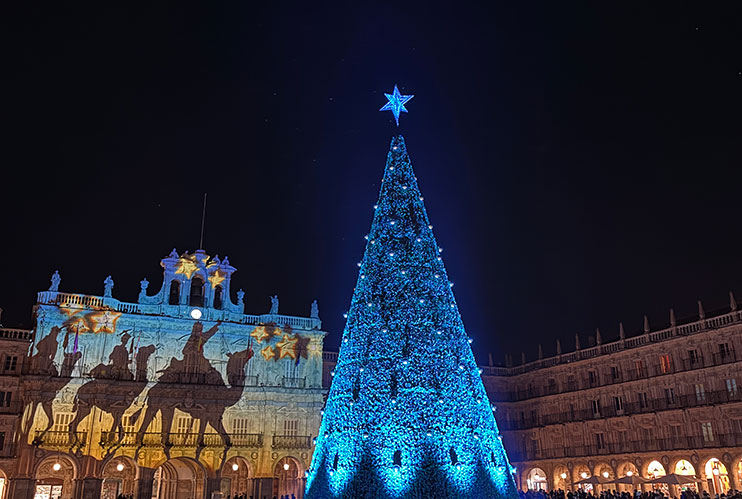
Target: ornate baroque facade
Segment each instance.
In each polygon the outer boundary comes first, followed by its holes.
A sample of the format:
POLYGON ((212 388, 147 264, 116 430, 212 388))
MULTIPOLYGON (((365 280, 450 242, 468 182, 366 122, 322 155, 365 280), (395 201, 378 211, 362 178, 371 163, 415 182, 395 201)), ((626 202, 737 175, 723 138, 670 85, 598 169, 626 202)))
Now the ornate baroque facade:
POLYGON ((285 316, 278 313, 278 297, 273 297, 269 314, 245 315, 244 292, 238 290, 236 304, 231 300, 230 283, 234 270, 227 258, 210 257, 201 250, 180 255, 174 251, 161 262, 164 272, 161 289, 149 295, 148 281, 143 279, 137 304, 114 299, 112 278, 106 278, 102 297, 61 292, 59 274, 55 273, 50 290, 38 293, 34 331, 0 330, 3 369, 0 373, 0 499, 116 498, 121 492, 139 498, 210 498, 243 492, 256 498, 304 495, 304 474, 310 462, 326 391, 322 386, 322 355, 324 335, 315 302, 308 317, 285 316))
MULTIPOLYGON (((628 339, 620 326, 619 341, 603 344, 597 332, 595 347, 580 349, 578 339, 576 351, 509 368, 485 367, 485 381, 491 401, 497 406, 496 416, 511 461, 517 470, 516 480, 522 489, 575 489, 577 481, 592 477, 611 480, 629 475, 651 478, 673 473, 696 476, 690 487, 720 494, 731 488, 742 489, 742 385, 742 314, 730 292, 730 308, 707 318, 700 301, 698 317, 680 325, 671 310, 669 327, 653 331, 645 317, 644 331, 628 339)), ((616 490, 630 486, 608 485, 616 490)), ((677 497, 677 490, 669 490, 677 497)))

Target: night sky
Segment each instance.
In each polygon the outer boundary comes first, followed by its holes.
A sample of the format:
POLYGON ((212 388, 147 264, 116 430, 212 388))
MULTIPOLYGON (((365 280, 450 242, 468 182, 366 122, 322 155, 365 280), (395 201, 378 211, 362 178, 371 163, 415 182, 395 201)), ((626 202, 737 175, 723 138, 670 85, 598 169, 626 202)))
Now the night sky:
POLYGON ((548 2, 415 5, 405 2, 321 9, 315 2, 206 2, 198 8, 151 6, 145 10, 104 5, 74 11, 61 5, 29 5, 3 15, 2 243, 3 279, 0 295, 5 327, 29 327, 36 291, 47 289, 52 271, 61 271, 61 291, 102 294, 104 277, 113 275, 117 299, 136 302, 140 278, 148 277, 152 294, 162 284, 159 262, 174 246, 180 252, 198 247, 203 192, 209 193, 204 248, 211 254, 227 255, 237 269, 232 288, 245 288, 248 314, 267 313, 270 294, 279 294, 282 314, 308 315, 311 300, 318 299, 330 349, 336 349, 355 282, 391 136, 398 132, 390 112, 378 112, 395 83, 412 98, 400 122, 462 315, 479 361, 486 364, 488 350, 501 362, 505 352, 534 359, 539 341, 553 355, 557 337, 568 351, 580 331, 583 347, 598 326, 605 342, 617 337, 620 319, 630 335, 639 332, 645 312, 656 329, 666 325, 670 306, 680 318, 696 314, 696 299, 702 299, 708 312, 727 306, 729 289, 742 299, 742 248, 740 194, 742 162, 742 4, 738 2, 548 2))

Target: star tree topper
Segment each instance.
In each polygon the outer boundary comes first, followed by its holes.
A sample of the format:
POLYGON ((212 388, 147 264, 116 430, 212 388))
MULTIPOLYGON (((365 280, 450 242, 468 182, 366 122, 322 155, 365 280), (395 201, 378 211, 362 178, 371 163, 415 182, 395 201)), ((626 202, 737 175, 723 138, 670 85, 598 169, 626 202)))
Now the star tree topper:
POLYGON ((392 111, 398 127, 399 125, 399 120, 400 112, 408 112, 404 105, 407 102, 412 99, 415 95, 401 95, 396 84, 395 83, 394 89, 392 94, 385 94, 385 95, 389 102, 382 107, 379 111, 392 111))

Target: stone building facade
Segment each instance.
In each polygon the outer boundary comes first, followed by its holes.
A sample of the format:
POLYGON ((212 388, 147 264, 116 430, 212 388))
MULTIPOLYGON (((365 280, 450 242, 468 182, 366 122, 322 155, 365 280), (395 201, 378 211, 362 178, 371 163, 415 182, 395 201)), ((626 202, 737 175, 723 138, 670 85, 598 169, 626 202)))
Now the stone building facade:
POLYGON ((145 278, 136 304, 115 299, 110 275, 104 282, 102 296, 61 292, 59 273, 54 274, 49 290, 38 293, 33 331, 0 330, 0 382, 3 398, 0 409, 0 499, 39 499, 116 498, 118 494, 157 499, 208 498, 244 493, 255 498, 303 497, 304 473, 310 462, 326 391, 322 385, 323 330, 315 301, 307 318, 279 314, 278 296, 272 298, 269 314, 245 315, 244 292, 236 291, 236 304, 229 286, 235 269, 226 258, 211 257, 201 250, 179 254, 174 251, 160 262, 164 271, 161 288, 151 295, 145 278))
MULTIPOLYGON (((519 485, 523 489, 574 489, 577 481, 595 476, 602 480, 611 480, 629 475, 651 478, 673 473, 696 476, 689 487, 720 494, 731 488, 742 490, 742 329, 742 315, 732 294, 726 311, 707 317, 699 301, 699 316, 681 325, 670 311, 669 327, 652 331, 647 320, 641 334, 627 338, 621 325, 618 341, 603 344, 597 332, 597 344, 591 347, 574 351, 513 367, 484 367, 485 386, 496 409, 496 418, 519 485)), ((629 486, 607 485, 619 489, 629 486)), ((667 490, 677 497, 677 490, 667 490)))

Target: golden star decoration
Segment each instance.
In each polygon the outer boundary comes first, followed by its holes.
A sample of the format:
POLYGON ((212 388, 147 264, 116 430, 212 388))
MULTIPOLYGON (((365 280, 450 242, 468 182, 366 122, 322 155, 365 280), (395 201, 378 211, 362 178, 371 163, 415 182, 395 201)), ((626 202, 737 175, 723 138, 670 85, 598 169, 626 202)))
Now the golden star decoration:
POLYGON ((251 337, 255 339, 258 343, 262 343, 264 341, 269 341, 273 335, 272 331, 270 331, 264 326, 256 326, 250 334, 251 337))
POLYGON ((122 313, 107 310, 105 311, 89 314, 88 318, 92 326, 92 332, 97 333, 103 332, 108 333, 114 333, 116 329, 116 324, 122 313))
POLYGON ((190 279, 193 273, 198 269, 197 265, 195 261, 195 257, 191 256, 189 257, 181 257, 178 262, 178 267, 175 272, 176 274, 180 274, 184 275, 187 279, 190 279))
POLYGON ((225 274, 221 272, 217 269, 208 279, 211 284, 212 288, 215 288, 225 280, 226 278, 225 274))
POLYGON ((274 359, 276 355, 273 348, 269 346, 265 346, 261 351, 261 354, 267 362, 274 359))
POLYGON ((282 340, 276 344, 276 349, 279 355, 279 359, 289 357, 295 360, 297 355, 296 348, 298 342, 298 338, 292 338, 285 334, 284 333, 282 340))

